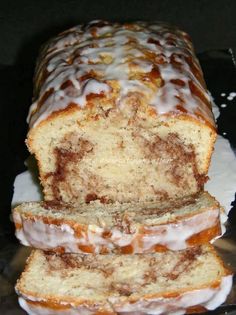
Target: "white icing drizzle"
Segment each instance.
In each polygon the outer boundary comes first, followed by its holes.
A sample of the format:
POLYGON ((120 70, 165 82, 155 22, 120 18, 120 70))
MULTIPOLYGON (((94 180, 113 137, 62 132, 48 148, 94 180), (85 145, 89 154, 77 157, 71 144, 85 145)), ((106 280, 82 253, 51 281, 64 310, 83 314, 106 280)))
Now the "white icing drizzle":
POLYGON ((219 290, 216 290, 213 296, 208 301, 204 303, 204 306, 209 310, 213 310, 215 309, 226 300, 227 297, 230 292, 232 286, 233 280, 233 276, 231 275, 224 277, 223 278, 221 282, 219 290))
POLYGON ((185 314, 187 308, 192 306, 199 305, 204 306, 207 310, 212 310, 216 308, 223 303, 230 291, 232 286, 232 276, 230 275, 222 278, 220 286, 216 288, 208 288, 196 290, 189 292, 183 294, 176 298, 163 299, 163 298, 146 299, 133 303, 122 305, 122 303, 116 303, 117 298, 112 299, 111 302, 114 303, 114 308, 118 314, 123 314, 129 312, 136 314, 136 309, 142 314, 151 314, 155 315, 168 314, 185 314))
MULTIPOLYGON (((121 297, 111 297, 107 299, 113 310, 114 314, 126 315, 144 315, 148 314, 159 315, 184 315, 189 307, 198 305, 204 307, 208 310, 212 310, 216 308, 224 302, 232 287, 232 275, 223 276, 219 286, 215 288, 204 288, 183 293, 177 297, 169 298, 151 298, 141 299, 133 304, 125 301, 121 301, 121 297)), ((36 305, 28 303, 27 298, 30 302, 30 297, 20 297, 19 300, 20 306, 30 315, 52 315, 50 314, 60 315, 64 314, 69 315, 81 314, 82 315, 90 315, 95 314, 97 310, 92 310, 84 305, 75 306, 68 304, 71 308, 63 310, 50 309, 50 307, 36 305)))
POLYGON ((112 90, 111 81, 116 81, 120 88, 119 94, 116 99, 116 106, 122 105, 124 97, 135 91, 143 95, 147 103, 154 107, 159 115, 171 112, 175 114, 183 114, 183 111, 200 120, 205 119, 213 125, 214 124, 209 106, 210 98, 202 82, 199 81, 202 76, 199 64, 193 52, 192 46, 187 34, 166 24, 152 24, 145 22, 140 22, 124 24, 93 21, 86 26, 80 25, 63 33, 51 41, 44 50, 37 72, 39 78, 47 71, 48 75, 43 81, 37 98, 31 107, 28 118, 31 126, 35 126, 56 111, 64 109, 71 103, 75 104, 82 108, 87 105, 87 96, 91 94, 103 95, 108 98, 112 90), (152 69, 160 73, 159 78, 162 82, 162 86, 158 88, 158 83, 149 84, 152 80, 152 69), (131 76, 134 68, 134 74, 146 74, 145 80, 131 76), (190 82, 195 86, 200 93, 191 92, 190 82), (199 97, 199 93, 207 100, 203 101, 199 97), (84 80, 85 76, 89 77, 84 80), (48 93, 47 98, 44 97, 48 93))
POLYGON ((50 250, 59 247, 63 247, 65 252, 84 253, 80 246, 94 246, 94 253, 100 253, 105 247, 109 252, 117 248, 131 245, 134 253, 151 252, 154 245, 162 245, 172 250, 180 250, 189 247, 187 240, 192 236, 207 229, 215 226, 219 221, 219 208, 198 213, 186 218, 180 219, 174 223, 165 224, 153 226, 145 226, 147 233, 144 234, 137 229, 134 233, 128 234, 120 230, 116 227, 109 228, 104 228, 94 225, 88 225, 87 231, 83 231, 80 237, 77 235, 72 226, 65 224, 57 225, 44 223, 43 220, 37 219, 36 220, 26 219, 17 212, 14 212, 13 218, 15 223, 21 227, 16 229, 16 235, 22 244, 46 250, 50 250), (104 233, 110 231, 110 237, 103 237, 104 233))
POLYGON ((92 310, 85 306, 78 306, 74 309, 72 305, 70 305, 70 308, 61 310, 56 309, 56 310, 49 308, 37 305, 37 306, 30 304, 27 300, 20 296, 18 300, 20 305, 29 315, 79 315, 77 314, 86 315, 92 315, 96 313, 96 311, 92 310))
POLYGON ((151 243, 164 245, 165 246, 167 245, 168 249, 175 250, 179 250, 187 248, 188 246, 186 242, 191 236, 207 229, 213 227, 217 224, 219 217, 219 209, 215 209, 213 212, 212 210, 197 214, 196 215, 179 222, 176 224, 170 224, 150 229, 154 235, 148 235, 144 237, 144 249, 146 249, 146 245, 149 249, 151 244, 151 243), (154 234, 157 232, 157 235, 154 234))

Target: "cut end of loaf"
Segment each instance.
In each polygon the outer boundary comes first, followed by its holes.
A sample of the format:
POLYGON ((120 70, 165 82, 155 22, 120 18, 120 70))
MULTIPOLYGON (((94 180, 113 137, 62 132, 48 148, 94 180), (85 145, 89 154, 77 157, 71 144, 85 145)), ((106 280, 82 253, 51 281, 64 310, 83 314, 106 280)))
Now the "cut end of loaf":
POLYGON ((29 117, 30 129, 27 141, 29 149, 37 158, 45 202, 24 204, 13 211, 17 237, 25 244, 55 252, 33 251, 16 286, 20 304, 29 314, 52 314, 113 315, 180 314, 198 312, 215 309, 226 299, 232 284, 232 275, 225 267, 211 245, 194 246, 210 241, 220 233, 219 206, 212 197, 202 192, 205 183, 216 134, 209 96, 198 61, 195 56, 190 38, 186 33, 164 23, 153 24, 144 22, 119 24, 102 21, 94 21, 86 25, 79 25, 59 35, 45 46, 37 66, 35 78, 35 101, 30 110, 29 117), (78 255, 70 253, 88 253, 92 255, 78 255), (128 255, 113 255, 119 253, 128 255))
POLYGON ((179 198, 196 193, 201 190, 208 176, 206 176, 215 139, 215 132, 210 128, 202 125, 194 120, 166 118, 166 120, 156 118, 144 117, 135 118, 132 122, 121 112, 110 110, 107 118, 90 116, 79 110, 72 109, 68 112, 59 114, 56 118, 45 121, 29 133, 28 144, 30 151, 35 154, 38 161, 41 180, 44 189, 45 199, 59 202, 76 204, 96 200, 106 203, 118 201, 125 202, 160 201, 179 198))
POLYGON ((190 38, 186 33, 165 23, 134 22, 130 23, 111 23, 104 21, 93 21, 85 25, 79 25, 61 34, 47 44, 42 52, 36 71, 35 82, 35 101, 30 110, 30 130, 27 141, 29 149, 36 156, 39 165, 41 181, 44 189, 45 199, 68 203, 88 202, 96 200, 106 203, 118 201, 125 202, 156 201, 179 198, 199 192, 207 178, 207 172, 216 135, 210 100, 199 63, 194 53, 190 38))

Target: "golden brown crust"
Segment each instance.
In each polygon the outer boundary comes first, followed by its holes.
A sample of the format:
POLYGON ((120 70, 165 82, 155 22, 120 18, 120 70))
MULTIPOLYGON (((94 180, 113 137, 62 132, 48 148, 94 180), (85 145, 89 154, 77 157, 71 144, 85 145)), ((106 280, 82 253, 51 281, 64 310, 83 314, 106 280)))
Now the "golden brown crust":
POLYGON ((186 311, 186 314, 190 314, 203 313, 207 311, 208 310, 204 307, 200 305, 195 305, 197 306, 188 307, 186 311))
POLYGON ((195 234, 188 239, 187 242, 189 246, 194 246, 209 242, 217 236, 219 236, 221 232, 221 227, 219 222, 218 224, 213 227, 210 228, 200 232, 200 233, 195 234))

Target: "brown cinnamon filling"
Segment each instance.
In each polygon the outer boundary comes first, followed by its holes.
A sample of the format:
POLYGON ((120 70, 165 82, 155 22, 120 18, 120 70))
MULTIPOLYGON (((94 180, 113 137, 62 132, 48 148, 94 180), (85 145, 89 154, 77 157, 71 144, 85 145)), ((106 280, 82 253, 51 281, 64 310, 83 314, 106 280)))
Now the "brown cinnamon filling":
POLYGON ((153 257, 150 263, 150 267, 145 273, 143 278, 144 280, 144 284, 142 285, 149 284, 152 282, 155 282, 160 276, 164 277, 169 280, 173 281, 179 278, 182 274, 191 270, 196 262, 196 258, 202 254, 202 250, 201 247, 192 247, 181 252, 181 254, 177 262, 173 267, 171 271, 164 273, 160 270, 154 268, 157 263, 158 266, 158 260, 157 262, 156 257, 153 257))
MULTIPOLYGON (((169 160, 167 174, 171 182, 177 186, 182 186, 188 188, 188 184, 184 175, 185 167, 187 165, 191 165, 191 169, 193 170, 193 174, 198 185, 198 190, 201 190, 203 186, 207 179, 207 176, 199 174, 197 167, 195 151, 192 145, 184 145, 181 141, 177 134, 171 133, 164 139, 163 139, 157 135, 154 137, 153 141, 148 141, 140 135, 134 135, 143 146, 144 153, 147 159, 151 160, 164 159, 168 161, 169 160)), ((153 191, 157 194, 162 194, 167 192, 153 191)), ((165 200, 167 196, 164 194, 162 199, 165 200)))
POLYGON ((201 247, 194 247, 186 250, 182 253, 181 257, 173 268, 171 272, 170 272, 165 275, 168 279, 172 280, 176 280, 177 279, 184 273, 189 272, 192 268, 193 263, 197 262, 196 261, 196 258, 202 254, 202 250, 201 247))
MULTIPOLYGON (((87 140, 82 138, 78 138, 78 134, 72 133, 65 136, 61 143, 60 147, 53 148, 56 161, 56 168, 54 172, 46 174, 45 178, 50 184, 52 195, 45 205, 49 207, 55 208, 59 207, 62 202, 68 202, 80 199, 88 203, 95 200, 100 200, 101 203, 110 203, 114 201, 108 196, 100 194, 104 186, 103 179, 91 173, 87 173, 88 181, 83 178, 78 167, 79 162, 93 151, 93 144, 87 140), (80 185, 82 190, 89 192, 84 195, 75 184, 77 178, 81 181, 80 185), (71 174, 74 179, 73 183, 69 179, 71 174), (64 195, 68 199, 65 201, 64 195)), ((192 145, 184 145, 181 141, 177 134, 171 133, 164 140, 156 134, 152 140, 148 140, 139 134, 133 134, 134 139, 141 147, 145 158, 152 163, 152 161, 165 172, 168 181, 179 189, 181 186, 187 190, 190 186, 189 177, 195 179, 198 191, 202 190, 203 185, 207 179, 207 176, 198 173, 195 151, 192 145), (189 169, 189 176, 186 173, 186 169, 189 169)), ((167 191, 158 189, 151 185, 153 192, 158 198, 159 202, 171 199, 167 191)))
POLYGON ((99 200, 101 203, 106 204, 112 202, 105 196, 101 196, 100 198, 97 194, 93 193, 89 193, 91 194, 87 194, 85 198, 85 202, 87 203, 91 203, 90 202, 95 200, 99 200))
POLYGON ((133 292, 134 291, 129 284, 121 283, 113 283, 110 285, 110 289, 113 291, 117 292, 121 295, 124 296, 128 296, 126 297, 130 296, 133 292))
POLYGON ((60 210, 63 207, 61 206, 65 207, 66 206, 62 205, 62 203, 57 200, 49 200, 45 201, 45 200, 42 202, 42 206, 47 209, 49 210, 50 209, 60 210))
POLYGON ((102 263, 96 260, 94 255, 77 256, 76 254, 68 254, 66 253, 61 255, 53 253, 54 252, 48 252, 44 254, 48 264, 48 272, 60 271, 61 276, 67 276, 67 273, 74 269, 82 268, 90 270, 94 270, 102 273, 104 277, 108 277, 111 276, 114 271, 115 271, 114 268, 109 265, 109 263, 102 263))
POLYGON ((56 170, 46 175, 46 179, 51 178, 51 185, 53 196, 53 200, 47 201, 49 206, 51 205, 54 206, 59 204, 63 201, 63 197, 61 195, 61 185, 63 189, 73 191, 70 187, 70 183, 66 183, 66 176, 69 171, 69 163, 76 164, 87 154, 93 150, 93 146, 89 141, 82 138, 78 138, 73 134, 68 134, 62 142, 66 144, 60 148, 56 147, 54 150, 54 154, 56 158, 56 170), (76 141, 76 147, 72 141, 76 141))

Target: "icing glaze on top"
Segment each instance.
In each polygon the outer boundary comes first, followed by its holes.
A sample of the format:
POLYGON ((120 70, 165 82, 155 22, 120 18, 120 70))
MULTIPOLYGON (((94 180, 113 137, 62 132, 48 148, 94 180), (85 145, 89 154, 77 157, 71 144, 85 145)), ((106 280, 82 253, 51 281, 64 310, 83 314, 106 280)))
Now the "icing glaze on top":
POLYGON ((47 250, 54 250, 57 248, 63 248, 65 252, 80 253, 86 253, 87 248, 90 248, 89 252, 93 252, 98 254, 104 252, 109 253, 119 249, 122 253, 122 248, 129 246, 131 253, 138 253, 151 252, 155 251, 155 245, 161 245, 172 250, 180 250, 189 247, 188 240, 193 236, 208 229, 215 227, 218 223, 219 217, 219 209, 210 209, 210 210, 198 213, 189 217, 181 219, 173 223, 162 224, 160 225, 145 226, 145 232, 137 228, 133 233, 127 233, 115 226, 110 228, 91 224, 79 234, 75 224, 75 229, 73 224, 68 223, 59 224, 45 223, 40 218, 30 219, 24 218, 20 213, 15 211, 13 214, 13 219, 17 227, 16 232, 16 236, 20 241, 24 245, 47 250))
POLYGON ((36 77, 36 90, 35 101, 31 106, 28 118, 30 126, 34 126, 55 112, 64 109, 71 104, 75 104, 82 108, 86 106, 89 95, 95 95, 108 100, 113 94, 115 106, 121 107, 125 103, 125 99, 135 92, 151 107, 155 109, 158 115, 170 114, 188 114, 199 120, 207 122, 214 126, 210 105, 210 98, 207 92, 199 64, 194 54, 191 42, 187 34, 180 30, 163 23, 155 23, 140 22, 123 24, 100 21, 94 21, 86 25, 79 25, 61 34, 49 42, 42 53, 41 60, 37 68, 36 77))

